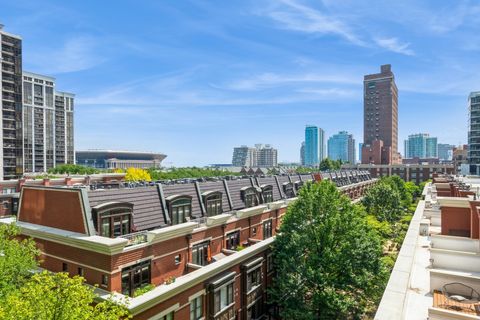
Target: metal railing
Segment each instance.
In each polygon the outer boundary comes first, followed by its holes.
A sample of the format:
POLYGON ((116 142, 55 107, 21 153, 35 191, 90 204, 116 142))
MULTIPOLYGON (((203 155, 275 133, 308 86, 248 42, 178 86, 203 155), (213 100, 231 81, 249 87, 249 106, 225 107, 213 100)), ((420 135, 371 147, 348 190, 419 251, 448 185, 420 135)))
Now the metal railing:
POLYGON ((139 231, 141 232, 129 233, 131 234, 122 235, 116 238, 122 238, 127 240, 128 242, 126 246, 130 246, 148 242, 147 241, 147 232, 149 231, 139 231))

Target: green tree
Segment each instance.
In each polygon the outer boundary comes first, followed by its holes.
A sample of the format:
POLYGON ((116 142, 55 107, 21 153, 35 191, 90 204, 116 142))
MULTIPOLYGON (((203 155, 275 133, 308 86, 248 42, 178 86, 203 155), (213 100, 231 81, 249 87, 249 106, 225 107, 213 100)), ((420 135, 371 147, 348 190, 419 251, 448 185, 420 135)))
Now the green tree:
POLYGON ((100 171, 96 169, 93 168, 80 165, 70 164, 62 164, 64 165, 59 165, 55 167, 48 170, 48 173, 53 174, 77 174, 81 175, 90 174, 100 173, 100 171))
POLYGON ((0 224, 0 319, 15 320, 31 319, 46 320, 90 319, 109 320, 124 318, 128 318, 128 311, 124 305, 107 301, 95 304, 94 301, 95 295, 93 287, 84 285, 84 279, 80 277, 69 278, 67 274, 63 273, 52 274, 46 271, 36 274, 32 273, 38 268, 38 261, 39 251, 31 238, 19 239, 19 229, 14 225, 0 224))
POLYGON ((401 202, 402 200, 399 192, 396 188, 385 182, 380 182, 368 189, 362 201, 368 214, 374 215, 379 221, 395 222, 403 215, 403 208, 401 202))
POLYGON ((13 225, 0 224, 0 302, 11 292, 17 289, 23 285, 31 274, 31 271, 35 269, 38 265, 36 259, 39 254, 34 242, 30 239, 21 240, 15 237, 19 234, 19 229, 13 225))
POLYGON ((328 158, 326 158, 321 161, 319 166, 319 170, 322 171, 334 170, 334 164, 332 160, 328 158))
POLYGON ((18 290, 9 295, 1 307, 0 315, 2 319, 23 320, 37 319, 38 320, 80 320, 84 319, 115 320, 128 317, 128 311, 123 305, 115 303, 111 301, 105 301, 97 304, 93 303, 96 296, 92 287, 88 287, 84 285, 84 278, 77 276, 71 278, 65 273, 60 273, 52 274, 47 271, 43 271, 42 273, 34 274, 28 282, 18 290))
POLYGON ((328 181, 313 184, 308 182, 300 191, 299 197, 288 209, 273 246, 277 276, 270 291, 271 302, 275 302, 280 306, 281 314, 284 319, 358 319, 363 315, 368 305, 372 303, 372 298, 379 295, 383 281, 378 281, 378 277, 384 274, 381 260, 382 250, 379 237, 366 222, 355 205, 346 197, 340 194, 335 185, 328 181))

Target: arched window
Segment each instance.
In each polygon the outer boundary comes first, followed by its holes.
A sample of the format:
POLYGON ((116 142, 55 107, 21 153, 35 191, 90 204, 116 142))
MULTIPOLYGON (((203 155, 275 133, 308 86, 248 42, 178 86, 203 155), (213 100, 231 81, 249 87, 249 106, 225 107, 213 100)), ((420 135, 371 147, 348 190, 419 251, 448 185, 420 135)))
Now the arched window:
POLYGON ((172 196, 167 198, 167 200, 170 216, 171 221, 171 225, 175 225, 186 222, 186 218, 190 218, 191 212, 191 204, 192 200, 191 196, 180 196, 172 196))
POLYGON ((295 193, 293 188, 293 184, 289 182, 285 182, 284 184, 283 182, 283 189, 284 193, 287 198, 291 198, 295 197, 295 193))
POLYGON ((263 197, 264 204, 265 203, 269 203, 274 201, 273 196, 273 187, 270 185, 263 185, 261 186, 263 197))
POLYGON ((221 214, 223 212, 222 203, 222 193, 218 191, 211 191, 203 194, 203 199, 206 211, 207 216, 213 216, 221 214))
POLYGON ((97 231, 100 236, 113 238, 131 233, 132 231, 133 224, 132 220, 133 204, 129 203, 111 202, 102 204, 92 208, 92 210, 97 227, 97 231))
POLYGON ((243 200, 246 208, 257 206, 259 203, 257 192, 256 188, 252 187, 245 187, 241 189, 242 197, 243 200))

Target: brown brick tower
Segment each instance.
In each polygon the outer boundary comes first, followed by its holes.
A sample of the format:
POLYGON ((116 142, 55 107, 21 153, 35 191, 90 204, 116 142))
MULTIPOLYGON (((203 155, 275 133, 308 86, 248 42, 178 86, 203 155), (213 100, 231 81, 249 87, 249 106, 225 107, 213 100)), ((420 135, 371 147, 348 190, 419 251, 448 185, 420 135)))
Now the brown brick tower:
POLYGON ((381 65, 381 73, 366 75, 364 77, 364 142, 362 150, 362 163, 383 164, 395 164, 400 162, 400 158, 398 152, 398 90, 395 82, 394 75, 391 70, 391 65, 381 65))

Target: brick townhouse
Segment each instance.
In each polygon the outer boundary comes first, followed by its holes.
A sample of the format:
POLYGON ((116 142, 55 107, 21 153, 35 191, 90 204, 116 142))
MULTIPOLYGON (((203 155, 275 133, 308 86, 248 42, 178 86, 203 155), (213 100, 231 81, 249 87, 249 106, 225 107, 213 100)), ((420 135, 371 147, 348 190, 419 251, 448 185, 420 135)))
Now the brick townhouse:
POLYGON ((88 284, 99 286, 97 292, 102 300, 113 293, 115 299, 128 301, 128 307, 135 319, 223 319, 250 319, 275 318, 276 309, 268 304, 267 289, 273 276, 271 245, 289 203, 294 200, 303 184, 315 180, 328 179, 336 183, 340 190, 353 199, 361 197, 366 189, 377 181, 365 171, 344 171, 318 174, 266 176, 243 178, 185 180, 142 186, 136 186, 123 182, 76 186, 22 185, 17 215, 0 219, 2 223, 17 222, 22 234, 33 238, 41 252, 41 266, 51 271, 83 276, 88 284), (151 283, 156 287, 140 296, 135 296, 135 291, 151 283))

